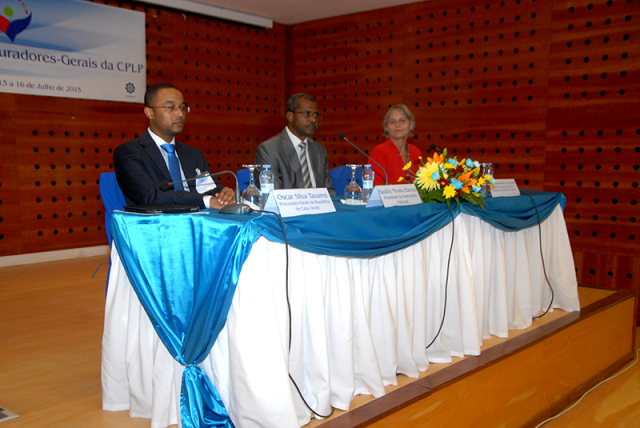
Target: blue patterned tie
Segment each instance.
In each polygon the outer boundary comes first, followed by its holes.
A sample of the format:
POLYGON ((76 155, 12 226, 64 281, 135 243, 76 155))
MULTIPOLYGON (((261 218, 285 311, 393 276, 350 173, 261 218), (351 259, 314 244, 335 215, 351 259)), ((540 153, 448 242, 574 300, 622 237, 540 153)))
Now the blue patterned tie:
POLYGON ((167 153, 168 157, 168 161, 170 174, 173 182, 178 182, 173 185, 174 190, 184 190, 183 182, 179 182, 183 179, 182 178, 180 170, 180 164, 178 159, 175 153, 175 145, 166 143, 161 146, 167 153))
POLYGON ((304 180, 304 187, 307 188, 311 187, 310 175, 308 168, 306 152, 306 143, 302 142, 299 146, 301 150, 299 158, 300 158, 301 167, 304 180))

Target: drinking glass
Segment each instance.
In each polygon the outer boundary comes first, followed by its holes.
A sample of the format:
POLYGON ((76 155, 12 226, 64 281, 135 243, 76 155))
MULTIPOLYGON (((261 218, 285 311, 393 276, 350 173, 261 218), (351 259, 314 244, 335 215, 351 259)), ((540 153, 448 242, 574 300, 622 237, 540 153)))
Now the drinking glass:
POLYGON ((255 184, 254 177, 254 172, 255 168, 262 166, 260 165, 243 165, 243 167, 248 168, 250 172, 250 182, 247 188, 243 192, 242 196, 245 200, 254 204, 260 207, 260 197, 261 195, 259 190, 255 184))
POLYGON ((352 177, 350 183, 346 187, 344 193, 345 198, 347 199, 362 200, 362 190, 357 183, 355 177, 356 169, 362 165, 350 164, 345 165, 352 169, 352 177))
MULTIPOLYGON (((484 177, 485 175, 489 175, 493 177, 494 172, 494 168, 491 163, 482 163, 481 166, 481 177, 484 177)), ((490 183, 486 183, 481 187, 480 194, 486 197, 490 196, 490 189, 491 185, 490 183)))

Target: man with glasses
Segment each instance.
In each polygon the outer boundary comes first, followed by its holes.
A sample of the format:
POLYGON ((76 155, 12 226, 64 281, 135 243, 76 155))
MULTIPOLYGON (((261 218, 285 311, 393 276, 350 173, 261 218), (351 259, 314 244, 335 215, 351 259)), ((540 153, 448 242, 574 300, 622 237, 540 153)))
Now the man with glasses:
POLYGON ((326 187, 332 196, 336 195, 329 172, 327 153, 324 146, 312 139, 316 132, 321 118, 316 100, 313 96, 302 93, 291 96, 287 103, 287 109, 286 113, 287 125, 281 133, 267 140, 259 145, 254 156, 254 165, 271 165, 274 176, 274 189, 303 188, 321 188, 326 187))
POLYGON ((161 83, 150 87, 146 90, 144 113, 149 121, 149 127, 141 136, 117 147, 114 153, 114 165, 117 180, 128 205, 164 204, 198 206, 202 208, 219 208, 235 201, 234 191, 219 183, 213 176, 202 178, 197 183, 193 178, 209 171, 209 166, 202 152, 198 149, 176 141, 175 136, 183 131, 186 117, 189 110, 181 92, 171 84, 161 83), (193 179, 183 183, 186 179, 193 179), (171 187, 168 182, 174 183, 171 187))

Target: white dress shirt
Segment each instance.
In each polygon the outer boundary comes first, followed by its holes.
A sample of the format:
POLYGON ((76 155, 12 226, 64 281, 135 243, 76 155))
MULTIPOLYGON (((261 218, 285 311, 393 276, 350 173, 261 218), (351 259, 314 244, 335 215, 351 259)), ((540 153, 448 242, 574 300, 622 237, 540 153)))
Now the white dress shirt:
POLYGON ((305 138, 305 140, 301 140, 290 131, 288 127, 285 127, 291 141, 298 155, 298 159, 300 158, 301 150, 300 144, 303 142, 306 142, 307 146, 306 152, 307 164, 309 172, 311 185, 314 188, 316 188, 316 183, 313 171, 310 155, 308 138, 305 138))

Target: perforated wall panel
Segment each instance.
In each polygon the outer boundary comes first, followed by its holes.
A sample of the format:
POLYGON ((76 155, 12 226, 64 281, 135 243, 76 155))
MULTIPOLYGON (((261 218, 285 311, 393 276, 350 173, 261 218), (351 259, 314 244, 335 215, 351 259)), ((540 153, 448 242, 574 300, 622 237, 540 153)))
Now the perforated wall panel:
MULTIPOLYGON (((115 147, 138 136, 148 126, 140 104, 0 94, 3 134, 0 140, 3 152, 0 162, 0 256, 106 244, 103 207, 99 194, 99 173, 113 171, 112 154, 115 147)), ((285 26, 276 24, 273 29, 264 30, 132 3, 106 0, 98 3, 142 11, 146 13, 147 64, 148 68, 147 83, 169 82, 182 89, 191 109, 184 132, 177 139, 202 149, 213 171, 228 169, 236 171, 253 160, 253 148, 261 141, 279 132, 284 125, 285 26)), ((232 183, 227 177, 222 182, 232 183)))
POLYGON ((552 18, 552 42, 550 51, 549 95, 545 189, 564 192, 568 200, 565 214, 578 270, 579 282, 617 288, 640 288, 640 226, 637 221, 640 217, 638 184, 640 159, 640 7, 637 0, 598 1, 555 1, 552 18))

